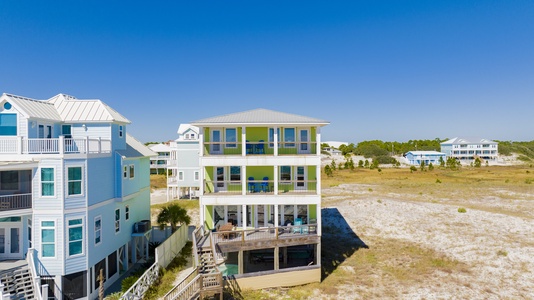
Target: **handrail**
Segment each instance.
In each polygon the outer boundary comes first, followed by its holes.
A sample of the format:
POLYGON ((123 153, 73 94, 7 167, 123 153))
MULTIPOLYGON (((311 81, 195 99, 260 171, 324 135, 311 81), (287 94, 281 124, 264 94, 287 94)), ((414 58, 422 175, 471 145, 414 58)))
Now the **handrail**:
POLYGON ((167 292, 163 298, 165 299, 163 300, 171 300, 176 299, 189 283, 195 279, 199 274, 198 275, 198 270, 199 269, 195 268, 178 284, 172 288, 169 292, 167 292))
POLYGON ((302 225, 270 227, 266 227, 250 229, 244 229, 228 231, 221 231, 213 232, 213 244, 241 241, 242 242, 256 240, 277 240, 287 238, 291 238, 303 236, 317 235, 317 224, 304 224, 302 225))
POLYGON ((129 300, 142 299, 143 296, 153 283, 158 279, 159 275, 159 266, 156 261, 149 269, 145 271, 145 272, 120 298, 121 299, 129 300))
POLYGON ((32 279, 32 284, 36 298, 40 300, 42 299, 40 280, 40 275, 38 272, 39 268, 37 266, 37 262, 35 258, 35 249, 31 248, 29 249, 28 250, 27 257, 27 261, 32 279))

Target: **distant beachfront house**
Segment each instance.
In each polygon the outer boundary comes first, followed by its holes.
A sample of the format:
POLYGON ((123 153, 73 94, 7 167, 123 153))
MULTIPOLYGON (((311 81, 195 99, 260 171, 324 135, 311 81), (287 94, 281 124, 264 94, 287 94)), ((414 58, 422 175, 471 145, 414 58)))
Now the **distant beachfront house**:
POLYGON ((331 155, 339 156, 342 155, 342 151, 339 150, 335 148, 331 147, 327 147, 322 150, 330 154, 331 155))
POLYGON ((41 284, 48 284, 48 299, 98 299, 100 283, 98 277, 102 270, 105 289, 113 283, 139 259, 148 257, 148 238, 151 229, 144 220, 150 220, 150 193, 149 158, 155 154, 126 132, 130 121, 100 100, 82 100, 68 95, 60 94, 47 100, 36 100, 4 93, 0 98, 0 262, 16 260, 23 265, 16 270, 17 274, 9 274, 9 270, 0 270, 0 298, 23 299, 41 299, 41 284), (135 223, 146 224, 134 232, 135 223))
POLYGON ((159 155, 150 158, 150 174, 160 174, 166 170, 169 164, 171 149, 171 147, 165 143, 161 143, 157 144, 152 144, 148 146, 152 151, 159 155))
POLYGON ((423 162, 428 166, 431 162, 434 166, 435 165, 440 163, 440 158, 442 158, 444 162, 446 159, 446 154, 441 152, 433 151, 410 151, 406 153, 406 158, 409 164, 414 165, 421 165, 421 162, 423 162))
POLYGON ((198 192, 201 182, 200 178, 199 155, 199 128, 190 124, 180 124, 177 132, 179 137, 171 143, 170 148, 171 149, 168 169, 169 169, 167 188, 167 195, 168 199, 183 198, 189 198, 198 197, 198 192))
POLYGON ((339 149, 341 145, 347 146, 348 144, 347 142, 333 141, 327 141, 323 142, 323 144, 327 144, 331 147, 338 149, 339 149))
POLYGON ((498 143, 491 140, 480 138, 469 138, 457 137, 441 143, 441 152, 445 153, 447 157, 452 157, 461 160, 474 160, 476 156, 486 160, 496 160, 498 156, 498 143))

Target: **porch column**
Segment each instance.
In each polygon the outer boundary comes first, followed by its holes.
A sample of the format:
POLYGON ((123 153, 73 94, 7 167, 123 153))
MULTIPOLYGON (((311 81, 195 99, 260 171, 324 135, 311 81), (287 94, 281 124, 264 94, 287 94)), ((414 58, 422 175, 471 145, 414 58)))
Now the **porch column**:
POLYGON ((320 236, 321 236, 322 228, 321 230, 322 223, 321 208, 321 204, 320 202, 316 205, 317 209, 317 235, 320 236))
POLYGON ((321 128, 319 125, 316 130, 316 154, 319 155, 320 155, 321 151, 321 128))
POLYGON ((65 152, 64 146, 65 144, 65 139, 63 135, 62 135, 60 136, 59 137, 59 141, 58 150, 60 154, 64 154, 65 152))
POLYGON ((243 274, 244 272, 244 268, 243 261, 244 263, 243 254, 243 250, 239 250, 238 255, 238 274, 243 274))
POLYGON ((198 133, 199 141, 199 157, 202 157, 204 154, 204 129, 203 127, 199 127, 199 135, 198 133))
POLYGON ((241 179, 242 191, 242 195, 246 195, 248 187, 247 182, 247 173, 246 166, 241 166, 241 175, 242 181, 241 179))
POLYGON ((275 222, 274 226, 277 227, 278 227, 280 223, 279 224, 278 213, 278 206, 276 203, 274 206, 274 224, 275 222))
POLYGON ((273 136, 274 156, 278 156, 278 127, 274 127, 273 130, 274 131, 273 136))
POLYGON ((273 182, 274 188, 274 195, 278 195, 278 172, 279 166, 275 165, 274 168, 273 177, 274 175, 274 184, 273 182))
POLYGON ((279 247, 277 246, 275 246, 274 251, 274 270, 279 270, 279 247))
POLYGON ((241 144, 242 146, 242 156, 246 156, 246 127, 242 126, 241 144))
POLYGON ((243 229, 246 229, 247 223, 247 216, 246 209, 247 205, 245 204, 243 205, 242 206, 242 224, 243 229))
POLYGON ((316 189, 316 195, 321 195, 321 183, 320 185, 321 179, 321 165, 317 165, 316 168, 316 183, 315 181, 316 189))

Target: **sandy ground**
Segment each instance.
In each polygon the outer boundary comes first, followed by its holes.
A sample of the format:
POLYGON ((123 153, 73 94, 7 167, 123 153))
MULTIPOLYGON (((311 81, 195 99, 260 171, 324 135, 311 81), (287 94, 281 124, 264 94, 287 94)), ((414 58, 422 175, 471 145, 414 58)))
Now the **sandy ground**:
MULTIPOLYGON (((433 276, 413 285, 399 287, 398 296, 404 299, 534 299, 534 219, 528 215, 521 217, 504 214, 470 209, 465 213, 458 213, 458 206, 440 203, 409 201, 401 197, 389 198, 369 196, 359 197, 370 187, 356 184, 343 184, 336 187, 323 189, 323 207, 327 206, 330 201, 340 213, 336 218, 323 213, 324 226, 337 226, 346 222, 350 227, 341 230, 353 231, 365 242, 367 237, 405 240, 416 244, 421 247, 434 250, 467 265, 471 272, 452 274, 436 272, 433 276), (350 195, 346 197, 333 196, 341 193, 350 195)), ((337 288, 343 292, 333 298, 351 299, 361 298, 358 293, 362 289, 351 284, 337 288)), ((509 206, 521 210, 534 211, 534 195, 515 200, 522 203, 509 206)), ((511 200, 492 199, 497 202, 515 202, 511 200)), ((479 199, 472 199, 471 202, 485 201, 484 196, 479 199)), ((392 283, 384 282, 381 285, 387 285, 392 283)))

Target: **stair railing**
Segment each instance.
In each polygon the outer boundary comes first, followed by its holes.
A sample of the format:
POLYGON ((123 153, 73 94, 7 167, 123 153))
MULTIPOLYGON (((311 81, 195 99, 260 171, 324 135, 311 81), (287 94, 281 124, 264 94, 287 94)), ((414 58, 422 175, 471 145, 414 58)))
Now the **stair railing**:
POLYGON ((34 292, 35 296, 38 300, 47 299, 48 297, 48 285, 41 286, 40 281, 40 271, 38 259, 36 257, 36 252, 34 248, 29 248, 27 255, 27 261, 32 279, 32 285, 34 292))

